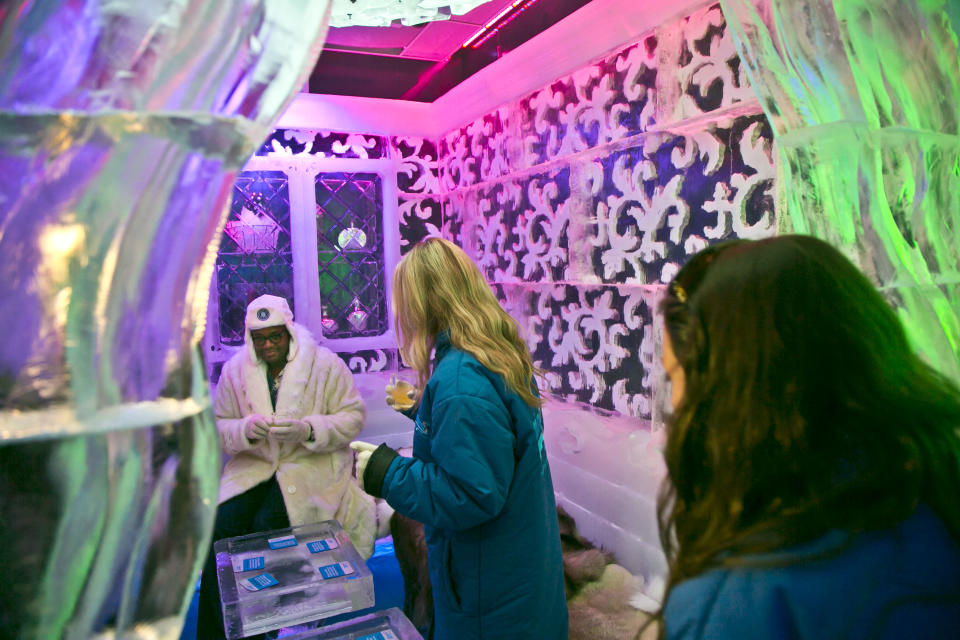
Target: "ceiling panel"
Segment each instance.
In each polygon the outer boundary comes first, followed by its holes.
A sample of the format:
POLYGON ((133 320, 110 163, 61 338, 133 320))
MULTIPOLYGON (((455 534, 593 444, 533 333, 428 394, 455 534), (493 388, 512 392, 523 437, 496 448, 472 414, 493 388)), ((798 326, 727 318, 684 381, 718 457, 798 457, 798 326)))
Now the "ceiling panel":
POLYGON ((366 27, 362 26, 352 27, 330 28, 325 41, 324 47, 328 49, 348 48, 353 49, 402 49, 420 35, 426 25, 408 26, 397 25, 388 27, 366 27))
POLYGON ((592 0, 536 0, 520 12, 526 5, 522 2, 493 26, 501 27, 492 38, 483 42, 476 48, 460 46, 506 8, 514 4, 514 0, 492 0, 464 15, 416 26, 362 27, 331 28, 322 53, 309 81, 309 92, 327 94, 398 99, 431 102, 483 67, 506 55, 515 48, 592 0))
POLYGON ((448 57, 454 52, 481 27, 475 24, 463 23, 451 20, 434 22, 428 24, 414 41, 403 50, 403 56, 426 58, 434 60, 442 60, 448 57))

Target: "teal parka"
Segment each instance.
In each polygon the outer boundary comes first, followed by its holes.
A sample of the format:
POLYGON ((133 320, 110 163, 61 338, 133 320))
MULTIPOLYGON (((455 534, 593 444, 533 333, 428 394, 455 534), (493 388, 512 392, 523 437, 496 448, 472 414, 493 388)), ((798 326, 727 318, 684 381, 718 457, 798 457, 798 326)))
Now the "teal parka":
POLYGON ((437 337, 435 365, 416 413, 412 458, 401 457, 383 445, 371 457, 363 478, 367 491, 386 500, 397 512, 424 523, 434 601, 434 640, 463 640, 510 639, 566 640, 568 625, 559 531, 551 476, 543 439, 542 413, 504 385, 503 377, 485 368, 470 354, 453 347, 445 333, 437 337))

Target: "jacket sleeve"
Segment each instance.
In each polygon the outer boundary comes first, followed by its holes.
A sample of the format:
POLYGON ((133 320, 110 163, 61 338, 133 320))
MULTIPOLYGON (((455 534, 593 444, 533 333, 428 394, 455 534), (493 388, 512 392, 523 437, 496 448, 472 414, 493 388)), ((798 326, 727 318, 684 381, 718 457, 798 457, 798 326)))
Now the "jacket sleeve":
POLYGON ((498 516, 504 505, 513 479, 515 460, 515 441, 509 413, 503 405, 477 396, 460 394, 444 399, 432 409, 431 455, 435 462, 399 457, 391 463, 383 481, 382 494, 395 510, 424 524, 449 530, 466 530, 498 516))
POLYGON ((312 428, 314 439, 303 443, 304 448, 317 452, 326 452, 342 449, 362 431, 365 421, 365 406, 354 384, 352 375, 346 365, 338 357, 334 356, 321 366, 329 367, 323 384, 316 390, 317 398, 314 406, 322 408, 323 413, 310 415, 303 418, 312 428))
POLYGON ((244 430, 245 418, 242 413, 235 385, 233 372, 229 366, 225 366, 217 387, 214 403, 214 415, 222 446, 225 452, 231 456, 258 446, 260 442, 252 442, 245 437, 244 430))
POLYGON ((670 640, 731 640, 741 638, 771 637, 771 630, 784 631, 783 637, 794 637, 785 631, 791 627, 787 620, 781 620, 786 626, 770 625, 768 615, 770 611, 776 612, 780 607, 767 608, 770 592, 762 578, 758 580, 742 572, 735 573, 729 570, 715 569, 681 582, 672 590, 664 607, 665 639, 670 640))

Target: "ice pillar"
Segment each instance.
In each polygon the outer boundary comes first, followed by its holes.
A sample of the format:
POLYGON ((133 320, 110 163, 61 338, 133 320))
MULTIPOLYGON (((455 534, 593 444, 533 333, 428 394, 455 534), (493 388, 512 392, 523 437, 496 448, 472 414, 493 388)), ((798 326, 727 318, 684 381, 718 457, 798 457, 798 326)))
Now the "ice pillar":
POLYGON ((781 232, 808 233, 828 240, 856 261, 896 306, 918 351, 939 370, 960 382, 960 129, 960 66, 956 29, 944 0, 720 0, 741 57, 775 132, 778 157, 777 203, 781 232))
POLYGON ((202 331, 211 266, 235 174, 272 125, 315 62, 326 31, 328 2, 285 0, 28 1, 19 0, 0 8, 0 401, 0 565, 4 572, 0 614, 2 634, 20 638, 176 637, 209 540, 220 472, 219 448, 197 346, 202 331))

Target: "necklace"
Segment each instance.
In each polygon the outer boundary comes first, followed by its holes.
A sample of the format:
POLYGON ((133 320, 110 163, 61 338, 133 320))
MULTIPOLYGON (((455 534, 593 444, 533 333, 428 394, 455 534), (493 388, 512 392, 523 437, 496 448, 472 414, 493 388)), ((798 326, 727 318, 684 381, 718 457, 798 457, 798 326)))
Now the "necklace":
POLYGON ((276 392, 278 391, 283 374, 285 369, 281 369, 275 376, 272 376, 272 381, 271 386, 273 391, 276 392))

